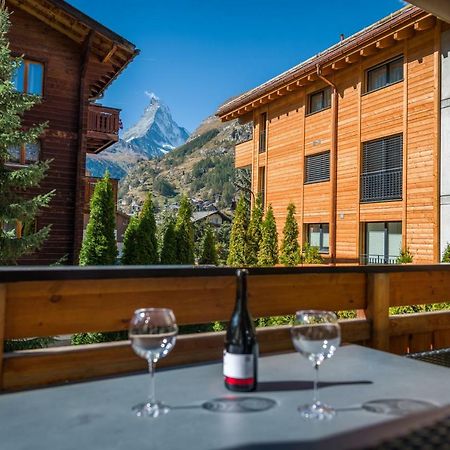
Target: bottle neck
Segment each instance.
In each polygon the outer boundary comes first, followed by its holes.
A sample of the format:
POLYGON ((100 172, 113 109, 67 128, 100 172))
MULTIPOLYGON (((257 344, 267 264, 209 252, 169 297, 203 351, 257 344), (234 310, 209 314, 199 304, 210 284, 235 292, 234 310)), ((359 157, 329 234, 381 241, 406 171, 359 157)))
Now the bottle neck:
POLYGON ((235 309, 237 310, 246 311, 247 307, 247 270, 237 270, 237 283, 236 300, 236 304, 235 309))

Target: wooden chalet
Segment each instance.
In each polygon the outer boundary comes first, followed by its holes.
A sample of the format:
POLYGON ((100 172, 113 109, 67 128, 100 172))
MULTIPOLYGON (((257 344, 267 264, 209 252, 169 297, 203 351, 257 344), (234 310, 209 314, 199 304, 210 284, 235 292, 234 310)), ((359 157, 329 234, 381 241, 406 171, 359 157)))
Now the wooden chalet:
POLYGON ((45 133, 34 147, 11 152, 10 167, 21 166, 37 160, 52 160, 51 166, 39 190, 32 193, 56 191, 49 209, 44 211, 37 219, 37 227, 53 224, 50 237, 38 253, 25 258, 21 262, 27 264, 52 264, 67 254, 68 263, 76 262, 83 236, 83 217, 88 181, 85 174, 86 153, 98 153, 117 141, 120 125, 119 110, 95 103, 111 83, 126 67, 139 52, 134 45, 62 0, 6 0, 6 6, 11 12, 11 28, 9 38, 13 54, 24 57, 24 63, 15 80, 18 90, 41 95, 43 101, 25 114, 24 125, 47 121, 49 125, 45 133))
POLYGON ((417 263, 439 262, 444 248, 450 240, 450 178, 446 172, 450 159, 450 25, 418 7, 407 6, 317 55, 223 105, 216 114, 224 121, 239 118, 241 122, 254 121, 254 139, 236 146, 235 167, 252 169, 252 191, 263 193, 265 204, 273 204, 279 233, 283 228, 288 202, 295 202, 302 241, 318 246, 323 254, 333 262, 394 263, 402 249, 408 249, 417 263))

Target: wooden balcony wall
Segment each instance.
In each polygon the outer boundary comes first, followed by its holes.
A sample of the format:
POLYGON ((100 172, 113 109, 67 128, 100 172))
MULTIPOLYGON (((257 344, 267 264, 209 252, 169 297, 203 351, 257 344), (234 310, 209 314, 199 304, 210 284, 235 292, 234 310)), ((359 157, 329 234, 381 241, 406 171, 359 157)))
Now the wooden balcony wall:
MULTIPOLYGON (((35 270, 16 268, 0 270, 0 348, 3 349, 3 340, 63 335, 79 332, 125 330, 134 310, 141 307, 168 307, 174 310, 179 325, 229 320, 235 300, 235 271, 228 268, 111 268, 48 268, 35 270)), ((388 306, 396 306, 442 302, 450 298, 450 265, 429 266, 326 267, 251 269, 249 279, 249 304, 254 317, 292 314, 298 309, 363 310, 362 318, 341 321, 344 342, 356 343, 401 354, 450 346, 450 311, 444 311, 389 317, 388 306)), ((128 341, 103 344, 20 351, 0 355, 0 388, 7 391, 87 379, 145 369, 146 363, 133 354, 128 341)), ((167 366, 221 359, 224 333, 204 333, 180 336, 174 350, 159 366, 167 366)), ((266 353, 293 350, 288 326, 258 329, 261 352, 266 353)))
POLYGON ((240 143, 235 146, 235 168, 243 168, 247 167, 252 166, 253 150, 253 139, 240 143))
MULTIPOLYGON (((95 188, 96 183, 102 178, 94 177, 85 177, 85 190, 84 213, 90 213, 90 201, 93 195, 95 188)), ((114 205, 118 206, 117 205, 118 197, 118 185, 119 179, 109 179, 113 189, 114 205)))
POLYGON ((120 121, 120 109, 110 108, 97 104, 90 104, 88 108, 87 142, 87 153, 98 153, 105 149, 114 143, 118 141, 119 137, 120 121))

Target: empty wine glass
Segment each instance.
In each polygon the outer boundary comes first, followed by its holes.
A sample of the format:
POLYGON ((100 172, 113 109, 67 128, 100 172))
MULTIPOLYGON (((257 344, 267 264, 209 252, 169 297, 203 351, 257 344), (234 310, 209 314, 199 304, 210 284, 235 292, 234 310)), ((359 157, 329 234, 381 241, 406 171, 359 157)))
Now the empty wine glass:
POLYGON ((155 385, 154 378, 155 364, 159 359, 164 357, 171 351, 175 344, 178 331, 174 314, 171 309, 157 308, 146 308, 136 310, 131 320, 129 328, 129 336, 131 343, 133 349, 137 355, 147 360, 151 379, 148 400, 133 407, 133 411, 135 411, 137 416, 157 417, 169 412, 170 408, 155 399, 155 385))
POLYGON ((304 418, 320 420, 332 418, 335 414, 335 410, 331 407, 319 401, 318 394, 318 369, 322 362, 332 356, 339 345, 341 340, 340 332, 340 328, 336 314, 328 311, 310 310, 296 311, 296 318, 294 324, 291 329, 291 335, 294 346, 298 352, 307 358, 313 365, 315 369, 314 392, 313 403, 305 405, 299 406, 298 410, 304 418))

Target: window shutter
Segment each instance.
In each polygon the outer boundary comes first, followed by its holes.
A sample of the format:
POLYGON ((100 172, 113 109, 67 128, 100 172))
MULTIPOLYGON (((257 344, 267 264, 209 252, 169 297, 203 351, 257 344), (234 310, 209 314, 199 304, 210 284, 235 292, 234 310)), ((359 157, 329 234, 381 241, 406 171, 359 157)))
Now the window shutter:
POLYGON ((315 155, 307 156, 306 159, 306 170, 305 183, 311 183, 323 181, 328 181, 330 177, 330 151, 315 155))

